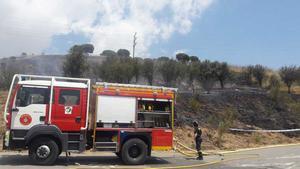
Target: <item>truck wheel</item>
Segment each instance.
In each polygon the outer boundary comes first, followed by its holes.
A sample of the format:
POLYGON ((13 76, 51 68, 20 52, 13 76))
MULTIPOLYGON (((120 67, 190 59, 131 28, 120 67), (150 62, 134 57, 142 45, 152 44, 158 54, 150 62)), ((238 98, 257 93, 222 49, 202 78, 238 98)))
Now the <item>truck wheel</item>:
POLYGON ((147 157, 147 146, 144 141, 143 141, 139 139, 131 139, 127 141, 126 141, 124 145, 122 146, 121 157, 124 163, 130 165, 137 165, 144 164, 145 161, 147 157))
POLYGON ((54 163, 58 157, 59 153, 59 148, 55 141, 52 140, 47 138, 37 138, 39 139, 35 139, 29 146, 29 156, 32 161, 34 164, 43 165, 50 165, 54 164, 54 163))

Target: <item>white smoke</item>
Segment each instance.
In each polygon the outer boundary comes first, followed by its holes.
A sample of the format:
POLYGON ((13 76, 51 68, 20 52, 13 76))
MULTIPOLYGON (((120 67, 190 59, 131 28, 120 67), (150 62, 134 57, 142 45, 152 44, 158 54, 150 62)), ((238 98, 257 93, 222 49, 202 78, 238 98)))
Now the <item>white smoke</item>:
POLYGON ((176 32, 183 34, 187 33, 191 30, 193 19, 199 18, 204 11, 211 5, 213 0, 129 0, 125 1, 119 0, 74 0, 70 1, 54 0, 1 0, 0 5, 0 56, 17 55, 24 51, 30 53, 41 53, 44 49, 49 48, 53 36, 66 35, 70 33, 80 33, 89 38, 91 43, 95 45, 95 53, 99 53, 105 49, 111 49, 116 50, 120 48, 132 49, 133 33, 137 32, 138 36, 137 43, 138 41, 137 56, 147 56, 149 48, 152 44, 169 38, 176 32))

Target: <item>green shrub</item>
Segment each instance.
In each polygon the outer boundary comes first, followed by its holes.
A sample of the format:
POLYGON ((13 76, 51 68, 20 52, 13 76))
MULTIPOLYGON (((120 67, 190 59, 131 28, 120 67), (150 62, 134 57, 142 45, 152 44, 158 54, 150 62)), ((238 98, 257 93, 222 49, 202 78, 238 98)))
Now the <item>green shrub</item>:
POLYGON ((269 90, 270 96, 272 100, 278 103, 278 100, 279 102, 281 96, 280 95, 280 82, 279 78, 275 75, 272 75, 269 80, 269 88, 268 86, 269 90))
POLYGON ((281 94, 280 91, 280 87, 274 86, 275 87, 271 87, 271 88, 269 92, 270 92, 270 96, 273 101, 278 102, 279 101, 281 96, 279 95, 281 94))
POLYGON ((228 126, 222 121, 218 123, 220 124, 219 125, 217 131, 217 137, 216 144, 218 147, 222 147, 222 138, 225 132, 228 128, 228 126))
POLYGON ((252 135, 253 141, 257 144, 262 142, 262 136, 258 133, 253 133, 252 135))
POLYGON ((201 108, 201 104, 196 98, 192 98, 189 102, 189 106, 193 112, 198 112, 201 108))

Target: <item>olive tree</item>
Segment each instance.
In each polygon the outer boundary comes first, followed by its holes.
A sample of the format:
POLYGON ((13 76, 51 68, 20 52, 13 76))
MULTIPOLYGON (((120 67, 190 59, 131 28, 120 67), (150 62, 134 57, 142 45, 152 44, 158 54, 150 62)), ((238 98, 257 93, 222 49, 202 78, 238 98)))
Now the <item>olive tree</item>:
POLYGON ((143 60, 145 61, 144 62, 142 68, 142 73, 143 75, 147 80, 150 85, 152 85, 153 81, 154 71, 154 61, 152 59, 148 58, 147 58, 143 60))
POLYGON ((75 45, 69 49, 69 54, 67 54, 65 60, 63 64, 63 72, 65 76, 74 77, 83 77, 87 70, 88 70, 87 55, 88 53, 92 53, 94 49, 93 45, 89 44, 85 44, 81 45, 75 45))
POLYGON ((253 85, 253 80, 252 82, 253 74, 253 66, 249 66, 245 67, 242 67, 242 71, 243 72, 239 73, 239 83, 243 85, 247 85, 249 86, 253 85))
POLYGON ((106 50, 102 51, 103 52, 99 55, 101 56, 108 57, 114 57, 118 55, 115 51, 111 50, 106 50))
POLYGON ((14 75, 15 74, 19 73, 19 69, 15 66, 14 65, 14 64, 5 63, 1 63, 0 66, 0 89, 5 89, 5 90, 9 89, 12 79, 14 75))
POLYGON ((288 89, 288 93, 291 93, 291 88, 294 82, 295 83, 299 78, 299 74, 296 66, 284 66, 280 68, 279 73, 282 80, 286 85, 288 89))
POLYGON ((198 62, 199 60, 200 59, 196 56, 190 56, 190 61, 193 62, 198 62))
POLYGON ((135 79, 135 83, 138 83, 139 78, 142 72, 142 58, 137 57, 130 59, 132 60, 133 72, 135 79))
POLYGON ((103 81, 121 83, 130 83, 131 80, 134 76, 134 62, 132 58, 128 57, 121 57, 117 55, 108 55, 110 56, 106 56, 102 63, 97 66, 96 70, 97 76, 103 80, 103 81))
POLYGON ((253 66, 252 73, 253 73, 253 77, 255 78, 259 85, 259 87, 263 87, 262 86, 263 81, 266 76, 266 68, 263 66, 258 64, 258 65, 253 66))
POLYGON ((163 79, 165 85, 170 87, 177 78, 179 74, 178 68, 177 66, 177 62, 175 60, 171 59, 168 59, 164 58, 160 60, 159 63, 158 71, 159 71, 163 79))
MULTIPOLYGON (((121 57, 130 57, 130 52, 126 49, 120 49, 117 51, 117 55, 121 57)), ((107 52, 107 51, 106 50, 106 52, 107 52)))
POLYGON ((199 77, 200 65, 201 64, 198 60, 197 62, 195 61, 193 62, 191 62, 188 66, 188 82, 190 85, 192 89, 192 92, 195 93, 195 80, 197 80, 198 75, 199 77))
POLYGON ((188 55, 184 53, 178 53, 176 54, 176 58, 179 62, 186 63, 190 60, 190 59, 188 55))
POLYGON ((207 93, 211 93, 210 92, 214 85, 216 80, 216 75, 215 70, 213 65, 210 61, 206 60, 203 63, 202 61, 199 67, 199 75, 197 76, 197 80, 199 81, 203 88, 207 93))
POLYGON ((220 83, 220 85, 222 89, 224 88, 225 80, 227 80, 229 78, 230 74, 229 68, 226 62, 218 63, 220 62, 214 62, 213 64, 213 68, 215 72, 215 75, 218 80, 220 83))

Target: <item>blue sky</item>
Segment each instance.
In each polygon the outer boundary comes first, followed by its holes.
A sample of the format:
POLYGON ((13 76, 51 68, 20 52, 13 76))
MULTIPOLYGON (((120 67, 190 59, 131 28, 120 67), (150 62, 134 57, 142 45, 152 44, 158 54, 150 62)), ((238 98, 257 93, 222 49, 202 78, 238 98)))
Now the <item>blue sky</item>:
POLYGON ((111 49, 115 50, 122 48, 132 49, 132 36, 135 31, 138 35, 137 54, 141 57, 152 57, 167 56, 174 57, 176 52, 183 51, 190 55, 196 55, 202 60, 206 59, 224 61, 234 65, 261 64, 275 69, 281 66, 294 64, 299 66, 300 60, 300 1, 296 0, 205 0, 159 1, 155 2, 151 1, 89 0, 79 0, 70 5, 68 1, 46 0, 42 3, 38 0, 26 1, 5 0, 0 2, 0 16, 5 24, 0 24, 0 56, 17 55, 24 51, 28 53, 65 54, 73 44, 92 43, 95 47, 95 54, 99 54, 103 49, 111 49))
POLYGON ((208 59, 228 62, 237 65, 262 64, 273 68, 277 68, 283 65, 296 64, 300 64, 300 1, 292 0, 285 1, 275 0, 264 0, 260 1, 250 0, 220 0, 215 3, 205 12, 200 20, 196 20, 190 33, 186 35, 177 34, 167 41, 155 45, 151 48, 155 56, 160 56, 162 50, 167 54, 178 49, 182 49, 192 55, 198 56, 202 59, 208 59))

